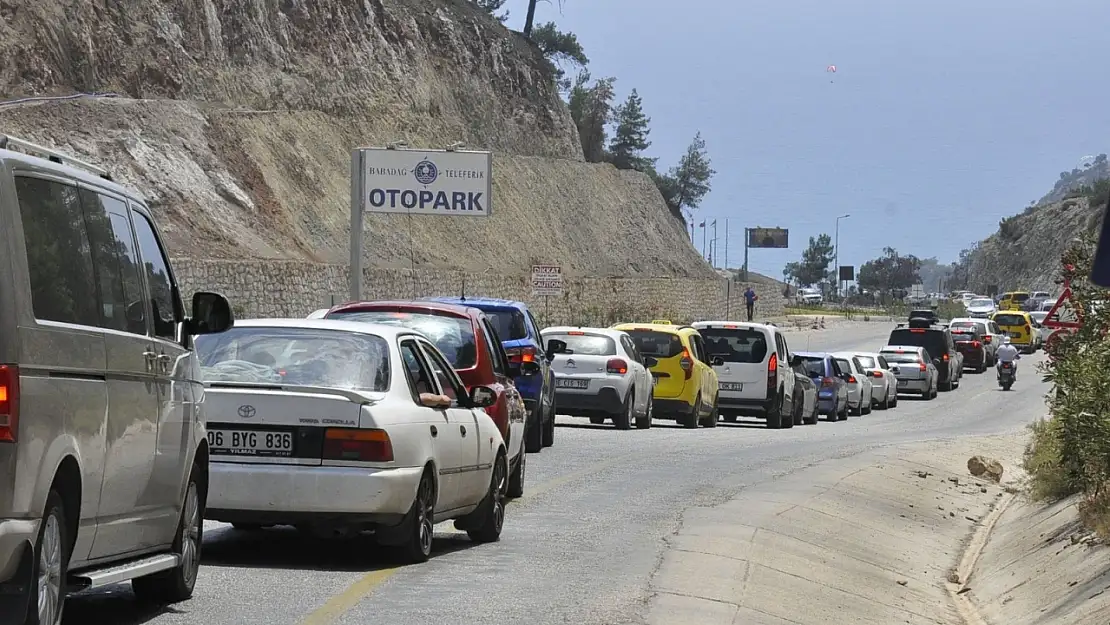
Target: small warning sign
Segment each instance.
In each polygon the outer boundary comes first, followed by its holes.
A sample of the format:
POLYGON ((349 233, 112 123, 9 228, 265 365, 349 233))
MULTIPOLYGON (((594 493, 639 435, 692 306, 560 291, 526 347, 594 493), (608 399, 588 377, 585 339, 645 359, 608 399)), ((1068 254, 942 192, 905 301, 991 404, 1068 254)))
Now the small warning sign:
POLYGON ((560 265, 532 265, 531 271, 532 293, 533 297, 540 297, 561 296, 563 293, 563 278, 560 265))

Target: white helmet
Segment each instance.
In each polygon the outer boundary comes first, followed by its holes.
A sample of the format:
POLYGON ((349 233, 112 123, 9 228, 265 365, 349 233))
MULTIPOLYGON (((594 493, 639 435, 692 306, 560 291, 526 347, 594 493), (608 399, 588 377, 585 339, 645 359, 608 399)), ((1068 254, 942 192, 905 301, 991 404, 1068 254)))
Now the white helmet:
POLYGON ((1010 344, 1011 339, 1009 335, 1004 335, 1002 338, 1002 343, 1005 344, 1010 344))

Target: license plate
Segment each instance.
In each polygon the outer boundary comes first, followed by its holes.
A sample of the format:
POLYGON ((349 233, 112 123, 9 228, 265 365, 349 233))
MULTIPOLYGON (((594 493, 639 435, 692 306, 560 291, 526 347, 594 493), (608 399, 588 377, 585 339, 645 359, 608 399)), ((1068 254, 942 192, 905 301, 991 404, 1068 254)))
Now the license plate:
POLYGON ((557 378, 556 381, 556 388, 585 389, 589 387, 589 380, 579 379, 557 378))
POLYGON ((293 452, 293 434, 289 432, 241 430, 208 430, 208 436, 209 446, 213 454, 248 456, 255 456, 282 457, 291 456, 293 452))
POLYGON ((908 385, 908 380, 899 380, 898 382, 898 386, 900 387, 904 387, 908 385))
POLYGON ((725 382, 719 382, 719 390, 736 391, 743 391, 743 383, 725 382))

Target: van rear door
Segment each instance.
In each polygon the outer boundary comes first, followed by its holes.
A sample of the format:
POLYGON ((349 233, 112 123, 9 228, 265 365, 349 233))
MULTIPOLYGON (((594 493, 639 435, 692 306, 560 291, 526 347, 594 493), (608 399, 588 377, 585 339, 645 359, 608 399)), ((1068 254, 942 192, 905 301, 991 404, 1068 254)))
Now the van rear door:
POLYGON ((768 368, 771 355, 777 352, 768 331, 761 328, 732 324, 715 325, 699 328, 710 358, 721 358, 725 363, 713 367, 717 374, 722 398, 730 398, 761 401, 767 399, 768 387, 768 368))

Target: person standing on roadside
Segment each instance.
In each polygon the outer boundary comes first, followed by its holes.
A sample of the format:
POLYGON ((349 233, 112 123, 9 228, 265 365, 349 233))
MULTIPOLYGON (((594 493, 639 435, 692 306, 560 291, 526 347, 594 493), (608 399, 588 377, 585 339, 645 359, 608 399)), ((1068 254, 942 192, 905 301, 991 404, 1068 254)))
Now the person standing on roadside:
POLYGON ((744 296, 746 305, 747 321, 750 322, 753 320, 754 310, 754 303, 758 300, 758 296, 750 285, 745 289, 744 296))

